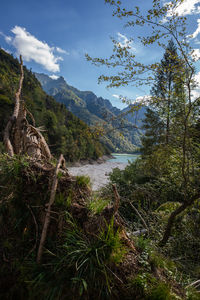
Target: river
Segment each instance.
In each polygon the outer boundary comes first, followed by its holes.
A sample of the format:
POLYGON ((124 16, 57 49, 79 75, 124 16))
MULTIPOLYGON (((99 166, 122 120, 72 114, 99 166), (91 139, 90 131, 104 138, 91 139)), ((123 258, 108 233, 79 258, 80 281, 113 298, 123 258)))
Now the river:
POLYGON ((138 154, 128 154, 124 153, 120 154, 116 153, 111 153, 114 158, 113 158, 107 161, 114 162, 126 163, 127 165, 128 161, 132 161, 131 162, 136 160, 139 156, 138 154))
POLYGON ((122 170, 127 166, 129 160, 130 161, 134 161, 139 155, 124 154, 120 154, 112 153, 112 154, 114 158, 109 160, 104 163, 98 164, 99 163, 94 164, 90 164, 77 167, 70 167, 68 168, 71 175, 78 176, 82 175, 89 176, 90 178, 92 190, 94 191, 98 190, 109 182, 109 174, 114 168, 118 168, 122 170))

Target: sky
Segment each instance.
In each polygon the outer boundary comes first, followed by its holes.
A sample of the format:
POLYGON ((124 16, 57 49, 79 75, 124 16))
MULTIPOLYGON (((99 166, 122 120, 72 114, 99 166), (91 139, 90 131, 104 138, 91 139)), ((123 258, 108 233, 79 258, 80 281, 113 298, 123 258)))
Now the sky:
MULTIPOLYGON (((107 89, 105 84, 98 84, 98 77, 102 74, 110 74, 106 67, 97 67, 93 65, 85 59, 85 52, 94 57, 107 57, 112 54, 112 46, 111 37, 113 37, 121 43, 126 44, 128 38, 144 34, 144 28, 127 30, 124 26, 124 21, 112 16, 112 8, 109 4, 105 4, 103 0, 11 0, 1 1, 0 18, 0 47, 17 57, 22 54, 24 63, 28 68, 35 72, 45 73, 55 79, 59 76, 63 76, 67 83, 83 91, 88 90, 93 91, 98 97, 102 97, 110 100, 114 106, 121 108, 125 106, 118 97, 121 95, 134 100, 149 94, 149 88, 144 86, 139 88, 132 86, 107 89)), ((192 35, 191 42, 196 54, 200 56, 200 0, 185 0, 179 8, 178 12, 180 15, 188 17, 188 34, 192 35)), ((142 46, 135 38, 131 46, 134 53, 143 64, 162 59, 163 51, 154 45, 152 48, 142 46)), ((145 9, 151 5, 151 0, 140 0, 139 4, 145 9)), ((138 4, 138 0, 121 0, 133 6, 138 4)), ((200 80, 200 71, 195 77, 200 80)), ((197 62, 197 70, 200 70, 199 65, 197 62)))

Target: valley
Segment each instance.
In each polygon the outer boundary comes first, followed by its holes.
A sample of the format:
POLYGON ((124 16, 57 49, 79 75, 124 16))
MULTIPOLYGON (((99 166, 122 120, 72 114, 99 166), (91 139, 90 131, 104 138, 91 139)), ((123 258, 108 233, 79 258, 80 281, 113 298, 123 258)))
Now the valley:
POLYGON ((109 100, 98 97, 91 91, 81 91, 74 87, 68 85, 64 78, 60 77, 56 79, 52 79, 48 75, 35 73, 36 78, 39 80, 46 93, 54 97, 57 102, 64 104, 66 108, 92 128, 101 138, 102 143, 112 152, 125 153, 135 153, 141 145, 141 137, 143 136, 142 123, 143 118, 146 111, 146 107, 137 108, 137 104, 128 106, 126 109, 121 110, 113 106, 109 100))

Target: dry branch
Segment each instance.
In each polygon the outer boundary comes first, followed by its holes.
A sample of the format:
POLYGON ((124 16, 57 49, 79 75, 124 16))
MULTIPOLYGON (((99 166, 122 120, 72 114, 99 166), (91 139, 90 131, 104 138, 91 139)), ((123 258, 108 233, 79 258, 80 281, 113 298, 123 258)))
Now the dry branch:
POLYGON ((4 142, 6 150, 11 157, 15 154, 28 154, 29 156, 38 160, 45 159, 49 160, 52 156, 49 148, 46 142, 39 129, 35 127, 35 121, 33 115, 26 109, 24 101, 20 100, 24 76, 23 65, 22 57, 20 55, 20 71, 21 71, 19 83, 19 87, 15 95, 15 105, 13 113, 9 121, 8 122, 4 132, 4 142), (28 114, 33 122, 33 126, 28 123, 26 116, 28 114))
POLYGON ((114 184, 112 185, 115 198, 114 211, 114 216, 118 211, 120 202, 120 198, 119 194, 117 190, 116 184, 114 184))
POLYGON ((51 191, 50 199, 48 204, 46 216, 45 218, 42 232, 39 247, 37 257, 37 263, 40 263, 41 261, 42 256, 43 252, 43 249, 45 242, 47 234, 48 227, 50 222, 51 207, 55 199, 55 197, 58 181, 58 177, 57 179, 58 173, 60 168, 65 162, 63 155, 61 154, 56 166, 54 175, 53 180, 51 191))
POLYGON ((149 233, 149 229, 144 219, 134 205, 130 202, 130 205, 134 210, 138 216, 141 220, 148 233, 149 233))
POLYGON ((12 117, 10 119, 8 122, 4 132, 4 143, 7 151, 10 156, 13 156, 14 154, 13 146, 11 142, 10 137, 11 130, 18 117, 19 112, 20 108, 20 98, 22 87, 24 77, 23 66, 22 56, 20 54, 20 67, 21 73, 20 77, 19 86, 18 90, 15 95, 15 105, 12 117))
POLYGON ((187 288, 192 287, 192 286, 196 288, 200 285, 200 280, 196 280, 198 281, 193 282, 187 286, 185 287, 187 288))

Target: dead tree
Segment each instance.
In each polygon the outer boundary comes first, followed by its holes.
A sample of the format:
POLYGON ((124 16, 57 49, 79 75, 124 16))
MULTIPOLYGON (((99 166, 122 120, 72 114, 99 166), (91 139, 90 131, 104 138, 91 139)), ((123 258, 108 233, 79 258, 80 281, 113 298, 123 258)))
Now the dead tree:
POLYGON ((20 69, 21 73, 20 76, 19 87, 15 95, 15 105, 13 113, 11 117, 8 122, 4 132, 4 144, 7 152, 11 157, 15 154, 26 154, 30 157, 37 160, 44 159, 50 160, 51 156, 51 152, 45 140, 40 131, 40 129, 35 127, 35 122, 33 116, 31 115, 31 118, 33 122, 33 125, 29 124, 27 118, 27 114, 30 114, 28 110, 26 109, 24 101, 20 99, 21 95, 22 88, 24 76, 23 63, 21 55, 20 58, 20 69))
MULTIPOLYGON (((49 147, 40 131, 40 129, 35 127, 35 121, 32 115, 25 106, 25 102, 21 98, 21 94, 24 77, 24 74, 22 57, 20 55, 20 74, 19 87, 15 95, 15 104, 13 113, 8 122, 5 129, 4 134, 4 143, 7 153, 11 156, 18 155, 22 155, 26 154, 31 160, 34 166, 44 171, 48 171, 51 179, 52 170, 55 169, 54 173, 52 180, 52 186, 50 198, 49 202, 47 206, 47 213, 44 221, 43 228, 41 235, 37 258, 37 262, 40 263, 42 257, 43 249, 47 234, 48 228, 50 221, 51 207, 54 202, 57 187, 58 183, 58 172, 62 172, 63 174, 71 179, 65 166, 65 160, 62 153, 56 167, 56 169, 53 165, 50 160, 52 157, 49 147), (27 115, 29 115, 32 121, 32 126, 27 119, 27 115)), ((31 210, 30 206, 28 210, 31 210)), ((37 246, 35 244, 34 248, 37 246)))

